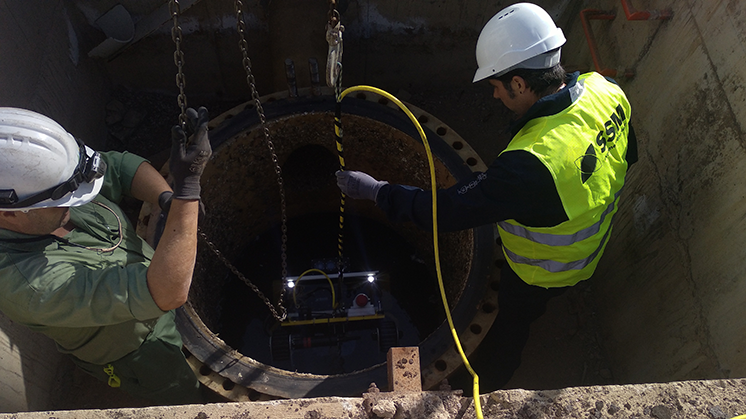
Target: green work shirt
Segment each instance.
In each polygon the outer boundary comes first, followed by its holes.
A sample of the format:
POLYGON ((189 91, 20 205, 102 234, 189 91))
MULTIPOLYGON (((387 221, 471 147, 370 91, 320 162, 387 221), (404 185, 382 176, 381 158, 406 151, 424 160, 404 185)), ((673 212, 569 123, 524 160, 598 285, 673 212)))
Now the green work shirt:
POLYGON ((33 236, 0 229, 0 310, 12 320, 50 337, 56 342, 60 352, 72 354, 81 360, 94 364, 104 364, 118 359, 137 349, 153 329, 158 318, 165 313, 155 303, 147 287, 146 273, 154 250, 136 234, 136 230, 116 203, 129 193, 134 174, 144 159, 130 153, 108 152, 101 155, 107 164, 103 187, 94 200, 112 209, 116 215, 93 202, 71 209, 70 214, 75 227, 64 239, 53 236, 33 236), (118 217, 121 222, 122 244, 114 250, 106 252, 85 249, 73 244, 102 249, 110 248, 119 241, 118 217))

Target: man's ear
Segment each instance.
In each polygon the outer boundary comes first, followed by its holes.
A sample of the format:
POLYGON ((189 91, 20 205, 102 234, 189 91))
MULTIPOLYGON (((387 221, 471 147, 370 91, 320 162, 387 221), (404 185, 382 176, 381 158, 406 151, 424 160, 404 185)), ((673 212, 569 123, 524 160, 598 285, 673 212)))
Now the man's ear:
POLYGON ((521 77, 515 74, 511 80, 511 86, 513 91, 517 94, 523 94, 527 88, 527 86, 525 81, 526 80, 521 77))

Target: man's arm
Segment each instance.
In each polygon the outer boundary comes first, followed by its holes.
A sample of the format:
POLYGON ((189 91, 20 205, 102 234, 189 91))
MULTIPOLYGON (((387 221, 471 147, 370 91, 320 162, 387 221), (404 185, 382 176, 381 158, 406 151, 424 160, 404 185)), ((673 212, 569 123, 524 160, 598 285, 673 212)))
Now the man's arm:
MULTIPOLYGON (((212 152, 207 131, 208 116, 206 108, 200 108, 199 113, 190 108, 187 113, 190 126, 195 132, 191 142, 187 145, 187 136, 179 125, 172 130, 172 149, 169 162, 171 174, 174 180, 173 194, 164 231, 150 263, 147 273, 147 284, 153 299, 160 309, 165 311, 177 308, 184 304, 187 300, 195 263, 197 244, 197 229, 199 212, 200 178, 212 152)), ((132 189, 133 196, 156 203, 161 192, 170 190, 161 177, 151 165, 141 165, 136 174, 132 189), (136 182, 139 174, 141 182, 136 182)))
POLYGON ((138 168, 133 178, 130 192, 133 197, 139 200, 150 203, 154 205, 159 205, 158 199, 161 193, 172 190, 161 174, 148 162, 143 162, 138 168))
MULTIPOLYGON (((186 301, 194 269, 196 254, 196 239, 198 209, 198 200, 182 200, 178 199, 173 201, 163 234, 147 271, 148 286, 152 296, 159 308, 165 311, 179 307, 186 301)), ((138 168, 133 179, 130 192, 133 197, 157 206, 160 194, 166 191, 170 192, 171 188, 166 181, 154 167, 147 162, 143 162, 138 168)))
MULTIPOLYGON (((556 225, 568 219, 549 171, 535 156, 523 151, 510 151, 500 155, 486 172, 473 174, 452 187, 438 191, 438 229, 443 232, 467 229, 507 219, 515 219, 526 225, 541 227, 556 225)), ((352 198, 373 199, 391 222, 411 221, 421 228, 427 230, 432 228, 432 203, 431 192, 410 186, 382 184, 368 175, 359 178, 360 183, 373 186, 356 188, 364 191, 376 186, 375 194, 357 194, 355 189, 348 187, 355 184, 338 175, 338 186, 352 198)), ((360 176, 352 171, 347 177, 354 178, 360 176)))
POLYGON ((173 199, 164 231, 158 246, 154 254, 147 272, 148 287, 152 296, 158 307, 165 311, 177 308, 186 303, 195 265, 197 242, 197 222, 199 211, 199 200, 191 200, 173 199))

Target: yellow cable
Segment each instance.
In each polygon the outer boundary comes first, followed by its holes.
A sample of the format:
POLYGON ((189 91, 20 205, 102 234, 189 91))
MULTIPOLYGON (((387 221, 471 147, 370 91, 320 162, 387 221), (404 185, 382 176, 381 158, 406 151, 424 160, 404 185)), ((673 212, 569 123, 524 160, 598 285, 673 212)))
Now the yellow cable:
POLYGON ((437 188, 433 158, 428 141, 423 129, 420 124, 408 108, 398 99, 384 90, 370 86, 361 85, 351 87, 344 90, 339 96, 338 101, 340 101, 349 93, 357 91, 369 91, 385 97, 395 103, 410 119, 414 124, 421 137, 427 155, 430 172, 432 199, 433 237, 435 264, 440 291, 450 329, 458 351, 467 369, 473 378, 473 397, 477 419, 483 419, 479 394, 479 377, 470 365, 461 345, 453 323, 444 288, 439 258, 437 218, 437 188))
POLYGON ((320 273, 325 276, 330 285, 332 296, 332 306, 333 310, 337 306, 335 298, 335 292, 333 284, 331 280, 328 275, 324 272, 318 269, 313 268, 307 270, 300 275, 296 280, 296 284, 293 290, 293 302, 297 307, 296 292, 297 288, 300 281, 302 277, 311 272, 316 272, 320 273))
POLYGON ((732 419, 746 419, 746 414, 742 415, 741 415, 731 418, 732 419))

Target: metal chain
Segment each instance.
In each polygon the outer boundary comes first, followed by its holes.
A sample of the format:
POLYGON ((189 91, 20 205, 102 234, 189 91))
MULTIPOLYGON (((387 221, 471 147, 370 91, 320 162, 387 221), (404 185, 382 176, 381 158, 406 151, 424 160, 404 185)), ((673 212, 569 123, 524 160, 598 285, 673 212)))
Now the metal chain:
POLYGON ((187 119, 186 115, 187 101, 184 91, 185 87, 185 77, 183 71, 184 59, 184 55, 181 50, 182 30, 178 22, 178 18, 181 12, 180 5, 178 0, 170 0, 169 5, 169 10, 172 17, 173 25, 171 32, 172 39, 176 47, 174 54, 174 62, 177 67, 176 84, 179 89, 179 94, 177 98, 177 102, 180 108, 179 123, 182 129, 186 129, 186 125, 187 119))
MULTIPOLYGON (((178 22, 178 17, 180 13, 180 8, 178 0, 170 0, 169 7, 174 25, 172 32, 172 39, 177 47, 174 56, 174 61, 178 68, 176 79, 180 92, 177 101, 181 111, 179 122, 182 128, 186 128, 186 115, 187 101, 184 93, 185 81, 183 70, 184 56, 181 50, 182 32, 178 22)), ((261 298, 278 321, 284 321, 287 317, 287 311, 282 304, 284 296, 284 285, 282 289, 278 303, 279 313, 269 299, 228 260, 202 230, 198 228, 198 233, 218 259, 246 284, 261 298)), ((283 231, 282 256, 283 274, 282 272, 283 285, 286 280, 286 224, 284 192, 276 155, 273 146, 267 137, 279 180, 282 206, 283 231)), ((269 133, 265 124, 266 120, 262 109, 260 116, 266 137, 269 133)), ((242 49, 244 53, 244 64, 248 59, 244 46, 245 42, 242 35, 242 49)), ((259 103, 253 83, 253 76, 251 76, 251 84, 256 103, 259 103)), ((239 28, 243 23, 242 18, 239 28)))
POLYGON ((198 229, 198 234, 203 238, 209 247, 220 261, 224 263, 231 271, 235 275, 240 279, 248 286, 262 299, 269 309, 274 317, 279 321, 284 321, 287 317, 287 312, 282 304, 278 304, 278 308, 281 310, 279 314, 271 302, 263 293, 260 289, 241 273, 219 250, 207 237, 204 232, 198 229))
MULTIPOLYGON (((286 204, 282 174, 273 142, 272 142, 269 129, 266 123, 266 118, 260 98, 255 83, 255 79, 251 67, 251 62, 248 56, 248 45, 246 39, 246 29, 243 16, 243 5, 241 0, 235 0, 234 2, 237 20, 237 29, 240 39, 239 45, 243 56, 243 65, 247 74, 247 79, 260 121, 265 140, 270 152, 276 175, 280 198, 281 210, 281 260, 282 278, 283 284, 286 282, 287 274, 287 223, 286 204)), ((282 306, 282 302, 284 295, 284 286, 283 286, 279 298, 278 305, 283 313, 286 317, 286 309, 282 306)))

